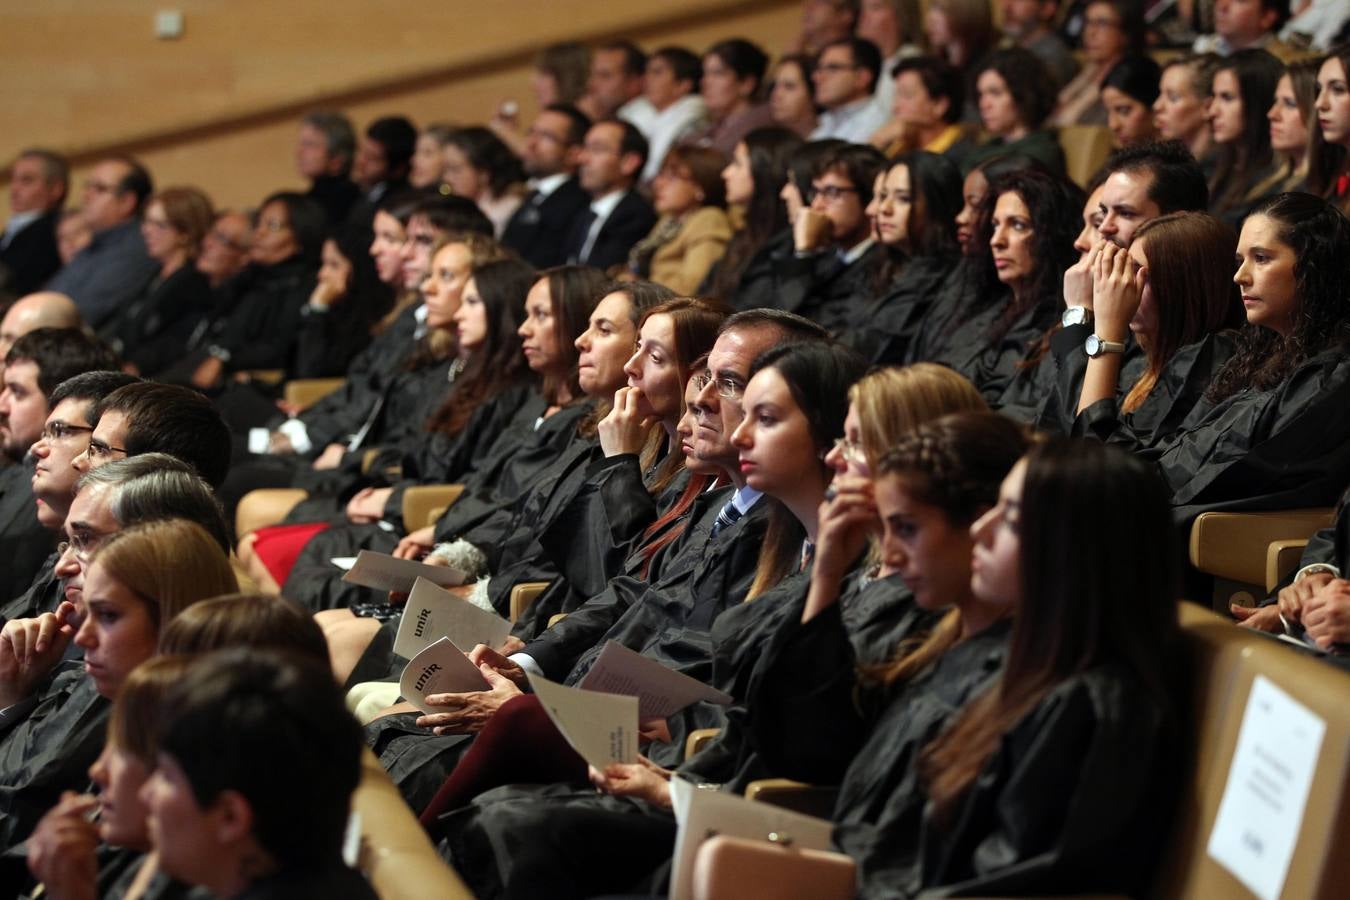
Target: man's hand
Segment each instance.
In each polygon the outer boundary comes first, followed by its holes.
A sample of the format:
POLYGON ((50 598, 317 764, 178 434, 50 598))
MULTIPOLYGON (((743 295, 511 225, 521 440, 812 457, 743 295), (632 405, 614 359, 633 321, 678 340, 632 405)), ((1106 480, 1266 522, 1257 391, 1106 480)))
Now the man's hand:
POLYGON ((471 662, 480 667, 487 665, 522 689, 528 687, 528 679, 524 670, 519 664, 511 660, 505 655, 484 644, 478 644, 469 652, 468 657, 471 662))
POLYGON ((1286 621, 1301 623, 1304 610, 1317 592, 1336 579, 1330 572, 1316 571, 1296 580, 1278 593, 1277 602, 1279 612, 1286 621))
POLYGON ((793 228, 795 250, 803 253, 817 250, 827 245, 833 238, 833 225, 829 218, 804 206, 799 212, 793 228))
POLYGON ((429 705, 446 708, 446 712, 421 716, 416 721, 417 726, 429 728, 436 734, 474 734, 481 731, 498 709, 509 700, 523 693, 514 683, 486 664, 479 664, 479 670, 490 685, 488 690, 475 692, 428 695, 425 700, 429 705))
POLYGON ((361 489, 349 502, 346 509, 347 519, 354 524, 369 524, 378 521, 383 518, 385 506, 392 492, 392 488, 376 488, 369 487, 361 489))
POLYGON ((1248 607, 1233 603, 1229 605, 1231 613, 1240 627, 1271 633, 1283 633, 1284 628, 1280 618, 1280 609, 1275 603, 1262 607, 1248 607))
POLYGON ((1334 578, 1316 591, 1303 609, 1301 620, 1308 636, 1314 640, 1319 648, 1330 652, 1336 645, 1350 644, 1350 580, 1334 578))
POLYGON ((335 469, 341 464, 346 452, 346 446, 336 443, 328 444, 321 454, 311 464, 313 469, 317 471, 323 471, 335 469))
POLYGON ((402 559, 421 560, 429 565, 446 565, 445 561, 439 561, 435 558, 421 559, 434 548, 434 526, 426 526, 409 534, 400 540, 392 555, 402 559))
POLYGON ((35 618, 9 620, 0 631, 0 707, 7 707, 24 699, 31 691, 33 686, 61 660, 79 625, 79 614, 75 604, 63 600, 55 613, 45 613, 35 618))
POLYGON ((224 371, 224 364, 221 359, 211 356, 202 361, 196 369, 190 379, 194 386, 202 390, 208 390, 215 387, 221 382, 224 371))

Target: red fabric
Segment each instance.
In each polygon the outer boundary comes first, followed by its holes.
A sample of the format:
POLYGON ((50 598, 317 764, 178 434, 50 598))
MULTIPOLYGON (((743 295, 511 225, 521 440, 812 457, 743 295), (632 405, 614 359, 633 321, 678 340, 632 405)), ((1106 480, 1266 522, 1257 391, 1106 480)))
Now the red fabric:
POLYGON ((430 827, 441 814, 466 805, 476 796, 494 787, 520 783, 585 782, 587 777, 587 764, 571 747, 554 725, 535 695, 525 694, 514 698, 502 705, 479 734, 420 816, 423 825, 430 827))
POLYGON ((270 526, 258 529, 255 533, 254 553, 265 566, 278 585, 284 584, 300 553, 311 538, 330 527, 327 523, 270 526))

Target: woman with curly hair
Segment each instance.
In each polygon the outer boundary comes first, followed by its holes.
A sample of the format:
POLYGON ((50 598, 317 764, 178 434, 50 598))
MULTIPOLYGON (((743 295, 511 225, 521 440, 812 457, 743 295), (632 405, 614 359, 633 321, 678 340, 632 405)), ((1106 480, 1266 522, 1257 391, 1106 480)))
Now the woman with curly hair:
POLYGON ((1066 171, 1063 153, 1055 133, 1042 127, 1052 108, 1054 80, 1042 62, 1031 52, 1021 48, 1010 48, 991 53, 975 72, 976 101, 983 126, 991 137, 973 154, 976 161, 999 155, 1017 153, 1036 159, 1058 175, 1066 171))

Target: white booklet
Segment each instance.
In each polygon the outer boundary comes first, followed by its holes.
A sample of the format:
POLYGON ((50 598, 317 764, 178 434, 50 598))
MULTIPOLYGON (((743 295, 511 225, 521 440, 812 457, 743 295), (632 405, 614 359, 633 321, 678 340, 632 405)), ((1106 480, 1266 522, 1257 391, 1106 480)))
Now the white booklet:
POLYGON ((530 686, 555 726, 576 752, 592 766, 601 770, 613 763, 635 763, 637 758, 638 702, 635 697, 603 693, 560 685, 529 672, 530 686))
POLYGON ((611 639, 606 643, 591 669, 577 685, 586 690, 636 696, 640 702, 639 717, 641 721, 666 718, 692 703, 702 700, 724 705, 732 703, 731 696, 642 655, 611 639))
MULTIPOLYGON (((368 550, 360 550, 355 562, 343 577, 342 581, 353 583, 383 591, 410 593, 417 578, 424 578, 441 587, 450 587, 462 585, 466 578, 461 571, 448 567, 427 565, 416 561, 397 558, 390 555, 368 550)), ((339 565, 336 557, 332 563, 339 565)))
POLYGON ((415 581, 406 604, 393 647, 394 654, 410 660, 424 648, 442 637, 449 637, 457 646, 471 648, 481 643, 498 648, 509 634, 512 626, 510 622, 463 599, 420 577, 415 581))
POLYGON ((480 671, 449 638, 442 638, 427 646, 408 663, 400 677, 400 692, 403 698, 427 714, 445 711, 425 703, 428 695, 444 693, 462 693, 486 690, 490 687, 480 671))
POLYGON ((703 789, 677 775, 670 782, 672 804, 678 825, 671 882, 671 900, 691 900, 693 867, 698 847, 704 840, 719 835, 786 844, 798 849, 829 850, 833 823, 766 803, 751 801, 737 794, 703 789))

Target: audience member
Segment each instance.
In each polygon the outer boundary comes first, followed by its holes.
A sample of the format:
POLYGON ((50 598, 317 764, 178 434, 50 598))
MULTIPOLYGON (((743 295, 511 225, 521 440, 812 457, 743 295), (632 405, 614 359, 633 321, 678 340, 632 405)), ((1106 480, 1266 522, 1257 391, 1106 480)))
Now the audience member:
POLYGON ((1060 91, 1049 124, 1055 126, 1078 124, 1106 125, 1106 111, 1101 98, 1101 84, 1112 67, 1126 57, 1142 55, 1144 51, 1144 26, 1141 8, 1132 0, 1092 0, 1086 5, 1082 37, 1084 64, 1079 74, 1060 91))
POLYGON ((1101 83, 1101 99, 1107 113, 1107 127, 1111 130, 1115 147, 1121 147, 1153 140, 1158 136, 1153 110, 1159 96, 1160 69, 1150 56, 1125 57, 1110 69, 1101 83))
POLYGON ((1236 228, 1255 204, 1272 195, 1275 186, 1271 183, 1276 165, 1271 146, 1271 134, 1267 116, 1283 69, 1277 58, 1262 50, 1239 50, 1223 60, 1215 71, 1208 115, 1217 152, 1216 168, 1210 182, 1210 211, 1236 228))
POLYGON ((102 161, 94 166, 83 187, 82 216, 91 231, 91 241, 48 282, 47 289, 68 295, 76 304, 87 325, 97 328, 124 303, 141 292, 159 267, 147 254, 138 222, 144 205, 153 190, 150 176, 140 163, 128 157, 114 157, 102 161))
POLYGON ((493 224, 495 235, 500 236, 511 218, 522 203, 524 174, 520 161, 504 142, 485 127, 474 126, 457 129, 448 137, 445 148, 443 177, 452 192, 475 202, 493 224))
POLYGON ((523 166, 531 188, 501 233, 502 243, 520 254, 522 258, 541 269, 563 264, 567 259, 566 237, 574 222, 586 212, 590 199, 576 176, 585 139, 592 123, 574 107, 555 104, 541 111, 525 136, 523 166))
POLYGON ((1213 11, 1214 33, 1197 36, 1192 48, 1197 53, 1211 52, 1226 57, 1240 50, 1261 49, 1283 59, 1291 52, 1276 36, 1289 17, 1290 0, 1215 0, 1213 11))
POLYGON ((9 184, 10 216, 0 237, 0 284, 18 296, 39 290, 62 265, 57 245, 56 228, 68 192, 69 172, 67 160, 52 151, 34 148, 21 151, 11 168, 9 184))
POLYGON ((116 358, 103 346, 74 329, 41 328, 20 337, 7 353, 0 396, 0 450, 11 464, 0 468, 0 555, 6 563, 0 575, 0 601, 7 601, 23 592, 42 569, 52 546, 53 524, 44 523, 34 497, 33 481, 39 477, 37 467, 47 468, 41 456, 29 452, 47 433, 46 421, 54 408, 53 398, 63 381, 87 371, 116 369, 116 358))
POLYGON ((206 235, 213 225, 211 200, 197 188, 177 187, 156 192, 147 203, 140 227, 149 257, 159 264, 159 271, 144 291, 120 305, 103 323, 98 333, 136 374, 153 375, 177 360, 190 336, 213 310, 213 297, 208 278, 195 266, 206 235))
POLYGON ((66 265, 91 242, 93 233, 80 207, 67 208, 61 213, 57 227, 57 241, 61 264, 66 265))
POLYGON ((878 105, 885 110, 891 110, 895 85, 891 76, 894 68, 903 59, 920 55, 922 51, 916 41, 922 39, 918 6, 903 0, 861 0, 855 35, 876 45, 882 57, 875 95, 878 105))
POLYGON ((1161 139, 1182 141, 1195 159, 1199 161, 1208 176, 1212 174, 1214 162, 1212 139, 1208 121, 1207 111, 1214 69, 1219 62, 1219 58, 1212 55, 1182 57, 1167 64, 1162 71, 1159 96, 1154 105, 1155 123, 1161 139))
POLYGON ((705 125, 707 110, 699 91, 703 65, 698 57, 683 47, 665 46, 656 50, 647 58, 643 84, 643 95, 624 105, 618 119, 634 124, 645 138, 650 148, 639 179, 648 183, 654 176, 669 149, 705 125))
POLYGON ((417 130, 407 118, 400 116, 378 118, 370 124, 360 139, 353 157, 352 178, 364 194, 365 201, 371 205, 408 188, 411 163, 417 140, 417 130))
POLYGON ((9 306, 0 322, 0 366, 16 340, 26 334, 39 328, 79 329, 82 325, 78 311, 71 299, 59 293, 43 291, 22 297, 9 306))
POLYGON ((248 215, 235 211, 224 211, 217 215, 211 227, 202 239, 200 252, 196 260, 196 267, 207 279, 213 290, 218 290, 228 281, 243 270, 248 261, 253 237, 253 222, 248 215))
POLYGON ((1289 62, 1276 86, 1274 101, 1267 114, 1269 122, 1271 146, 1279 164, 1272 178, 1276 179, 1274 192, 1305 190, 1309 174, 1310 152, 1313 142, 1312 132, 1318 127, 1315 107, 1317 91, 1316 79, 1321 63, 1316 57, 1289 62))
POLYGON ((1323 62, 1319 71, 1316 106, 1318 122, 1310 158, 1309 188, 1334 204, 1344 213, 1350 216, 1350 44, 1344 44, 1333 50, 1323 62))
POLYGON ((818 121, 814 95, 814 58, 799 54, 785 56, 780 59, 773 70, 768 102, 771 114, 775 123, 794 132, 804 139, 815 129, 818 121))
POLYGON ((732 226, 726 214, 725 188, 721 174, 727 159, 715 148, 685 146, 672 149, 653 183, 653 205, 659 218, 651 232, 633 246, 629 254, 628 267, 631 274, 667 287, 680 296, 693 296, 713 265, 721 258, 732 235, 732 226))
POLYGON ((800 30, 790 51, 810 56, 817 56, 831 43, 847 38, 853 31, 859 15, 860 7, 858 0, 803 0, 800 30))
POLYGON ((986 0, 929 0, 924 22, 924 30, 928 47, 958 69, 965 71, 979 63, 997 42, 997 33, 993 26, 991 3, 986 0))
POLYGON ((318 204, 328 227, 337 227, 343 223, 361 196, 361 190, 350 178, 356 147, 356 136, 350 120, 343 114, 331 111, 315 111, 304 116, 299 127, 295 155, 297 173, 310 182, 307 197, 318 204))
POLYGON ((773 123, 773 114, 761 96, 769 58, 760 47, 743 38, 734 38, 714 44, 703 56, 700 89, 709 120, 706 127, 689 135, 685 141, 703 146, 710 146, 725 157, 732 153, 736 144, 750 131, 773 123))
POLYGON ((861 38, 847 38, 828 45, 822 50, 813 73, 815 99, 821 110, 817 126, 810 136, 813 140, 832 138, 863 144, 885 123, 889 110, 879 105, 873 95, 880 73, 880 55, 875 45, 861 38))
POLYGON ((1079 65, 1068 46, 1054 28, 1059 4, 1056 0, 1001 0, 1002 27, 1006 45, 1022 47, 1036 55, 1054 79, 1056 90, 1064 88, 1079 71, 1079 65))
POLYGON ((892 122, 873 137, 874 144, 879 136, 888 141, 882 150, 892 156, 911 150, 923 150, 944 155, 961 170, 975 149, 972 130, 961 122, 965 107, 965 76, 939 57, 919 56, 904 59, 889 72, 894 86, 894 100, 891 108, 892 122))
POLYGON ((1295 0, 1289 4, 1291 15, 1280 32, 1279 38, 1293 49, 1308 49, 1320 52, 1329 52, 1337 42, 1347 37, 1347 26, 1350 22, 1350 9, 1336 0, 1295 0))
MULTIPOLYGON (((648 144, 637 127, 626 121, 612 120, 593 124, 587 133, 579 158, 579 182, 590 198, 589 213, 576 217, 566 239, 567 260, 605 270, 626 261, 629 250, 655 224, 655 215, 651 207, 635 189, 637 178, 647 164, 648 144)), ((662 64, 663 58, 659 50, 648 66, 662 64)))
POLYGON ((1049 73, 1033 54, 1019 47, 991 52, 976 71, 975 81, 980 118, 990 139, 972 153, 975 160, 1009 154, 1023 155, 1036 160, 1056 174, 1065 173, 1064 155, 1055 132, 1044 127, 1054 96, 1049 73))
POLYGON ((597 117, 603 119, 618 117, 623 118, 622 108, 642 95, 647 56, 637 45, 630 41, 621 40, 607 43, 596 48, 592 54, 585 95, 591 108, 595 110, 597 117))
POLYGON ((450 134, 455 130, 454 126, 444 123, 434 123, 424 127, 418 135, 410 164, 408 175, 409 187, 416 190, 433 189, 440 189, 444 180, 444 150, 450 134))
POLYGON ((291 371, 296 379, 340 377, 346 374, 353 359, 370 344, 378 323, 389 313, 394 301, 392 288, 380 280, 369 250, 372 240, 371 230, 350 222, 339 232, 324 240, 314 288, 302 310, 291 371))

